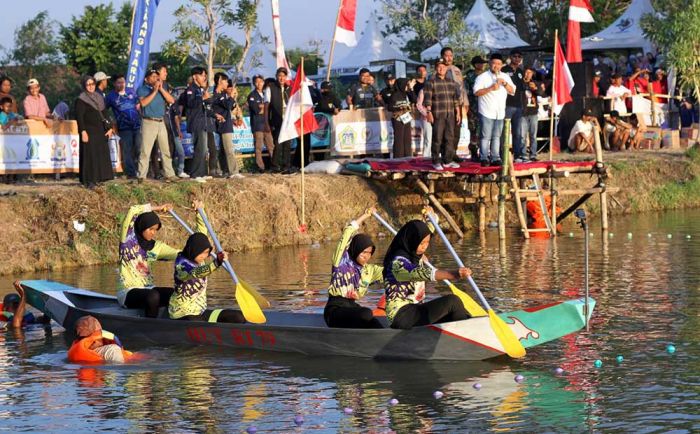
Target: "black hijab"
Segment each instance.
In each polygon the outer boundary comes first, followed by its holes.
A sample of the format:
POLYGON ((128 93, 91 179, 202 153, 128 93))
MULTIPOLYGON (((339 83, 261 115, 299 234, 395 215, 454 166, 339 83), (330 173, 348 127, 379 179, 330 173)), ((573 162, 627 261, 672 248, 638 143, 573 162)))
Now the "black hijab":
POLYGON ((361 233, 355 235, 352 239, 348 247, 348 253, 350 257, 353 261, 357 263, 357 258, 359 254, 369 247, 372 247, 372 254, 374 254, 376 248, 370 236, 361 233))
POLYGON ((386 253, 383 266, 385 270, 390 270, 392 261, 398 256, 405 257, 414 264, 418 264, 420 257, 416 252, 417 248, 425 237, 431 234, 430 230, 426 223, 420 220, 412 220, 404 225, 398 232, 392 241, 386 253))
POLYGON ((139 244, 144 250, 149 251, 155 247, 155 240, 146 241, 143 237, 143 231, 157 224, 159 231, 162 225, 158 215, 154 212, 145 212, 138 216, 135 222, 134 227, 137 239, 139 244))
POLYGON ((181 253, 184 257, 193 262, 195 262, 195 258, 202 253, 207 250, 211 251, 212 246, 208 238, 204 233, 196 232, 188 238, 186 243, 181 253))

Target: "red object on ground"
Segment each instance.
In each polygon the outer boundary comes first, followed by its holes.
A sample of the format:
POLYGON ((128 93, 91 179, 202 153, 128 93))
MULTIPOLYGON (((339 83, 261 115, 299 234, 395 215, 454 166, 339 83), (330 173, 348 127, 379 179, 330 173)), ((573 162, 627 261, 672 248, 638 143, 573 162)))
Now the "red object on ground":
POLYGON ((302 233, 306 233, 307 231, 307 225, 305 224, 303 224, 299 226, 299 232, 302 233))
MULTIPOLYGON (((403 172, 439 172, 434 169, 430 158, 414 158, 412 159, 392 160, 388 159, 384 160, 365 160, 365 163, 370 165, 371 170, 376 171, 403 172)), ((539 168, 549 169, 554 164, 559 171, 560 170, 572 167, 593 167, 596 163, 592 161, 560 162, 558 161, 537 161, 539 162, 514 163, 515 171, 539 168)), ((463 174, 479 174, 486 175, 500 172, 500 166, 481 167, 480 163, 468 161, 461 162, 459 168, 446 168, 441 172, 453 172, 463 174)))

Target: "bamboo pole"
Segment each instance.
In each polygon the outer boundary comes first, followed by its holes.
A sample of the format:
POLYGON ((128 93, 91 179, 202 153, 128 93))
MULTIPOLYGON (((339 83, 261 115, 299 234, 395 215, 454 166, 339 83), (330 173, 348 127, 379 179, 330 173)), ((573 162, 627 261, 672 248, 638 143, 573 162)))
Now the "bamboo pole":
MULTIPOLYGON (((550 220, 553 228, 552 235, 556 237, 557 233, 556 226, 557 228, 557 217, 556 213, 557 205, 557 196, 558 194, 556 190, 556 178, 551 174, 555 171, 555 167, 553 164, 550 173, 549 182, 549 186, 551 201, 550 200, 551 208, 551 216, 550 220)), ((548 211, 544 210, 545 214, 548 211)))
POLYGON ((553 157, 553 147, 554 129, 554 125, 555 111, 554 110, 556 102, 556 67, 558 46, 559 42, 558 37, 558 29, 555 29, 554 55, 553 59, 552 92, 550 104, 550 121, 549 144, 549 161, 552 161, 553 157))
POLYGON ((428 199, 432 204, 445 218, 450 226, 458 235, 460 239, 464 238, 464 234, 457 224, 448 212, 442 205, 439 200, 435 197, 434 192, 430 190, 426 184, 425 184, 420 178, 416 180, 416 183, 421 190, 427 195, 428 199))
POLYGON ((499 239, 504 240, 506 236, 505 225, 505 204, 508 186, 506 180, 508 173, 510 157, 511 140, 510 136, 511 132, 511 126, 510 119, 505 119, 504 131, 505 141, 502 159, 501 178, 499 182, 498 213, 498 219, 499 239))
POLYGON ((302 74, 300 82, 300 88, 297 92, 301 92, 300 117, 299 149, 301 153, 300 163, 301 167, 301 222, 304 229, 306 228, 305 211, 305 176, 304 153, 304 94, 303 90, 305 85, 304 80, 305 80, 304 69, 304 57, 302 56, 300 60, 300 73, 302 74))
POLYGON ((478 205, 478 226, 480 232, 484 232, 486 228, 486 205, 485 201, 486 197, 487 185, 482 181, 479 182, 478 205))
POLYGON ((329 60, 327 66, 326 81, 330 81, 331 70, 332 66, 334 51, 336 40, 336 36, 338 25, 342 4, 342 0, 339 0, 338 12, 337 13, 331 46, 329 56, 329 60))

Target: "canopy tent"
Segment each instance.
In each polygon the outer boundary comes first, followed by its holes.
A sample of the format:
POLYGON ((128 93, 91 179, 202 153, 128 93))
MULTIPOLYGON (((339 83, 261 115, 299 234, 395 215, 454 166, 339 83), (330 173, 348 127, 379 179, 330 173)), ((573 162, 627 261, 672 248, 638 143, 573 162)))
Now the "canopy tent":
POLYGON ((419 64, 406 56, 392 45, 382 34, 374 14, 372 14, 369 19, 360 39, 355 47, 343 58, 332 64, 332 72, 335 74, 341 74, 354 73, 362 67, 370 67, 371 63, 386 61, 401 61, 412 65, 419 64))
MULTIPOLYGON (((464 21, 469 32, 476 35, 477 39, 476 44, 490 51, 516 47, 527 46, 528 44, 520 38, 514 26, 500 22, 486 4, 484 0, 476 0, 473 6, 464 21)), ((427 60, 439 58, 442 47, 448 44, 447 38, 421 52, 421 59, 427 60)))
POLYGON ((652 43, 646 38, 640 25, 641 18, 647 14, 656 14, 652 6, 650 0, 632 0, 632 2, 623 14, 613 23, 605 29, 591 36, 582 39, 581 44, 583 50, 628 49, 642 49, 646 52, 652 51, 652 43))

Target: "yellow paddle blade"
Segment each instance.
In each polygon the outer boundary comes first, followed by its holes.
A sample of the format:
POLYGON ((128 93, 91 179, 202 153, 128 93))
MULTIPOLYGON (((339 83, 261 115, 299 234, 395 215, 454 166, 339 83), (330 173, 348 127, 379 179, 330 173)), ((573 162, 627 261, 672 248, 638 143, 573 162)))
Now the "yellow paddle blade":
POLYGON ((521 358, 526 355, 526 351, 510 327, 499 317, 496 314, 493 310, 489 310, 488 313, 491 326, 502 345, 506 353, 513 358, 521 358))
POLYGON ((258 305, 262 308, 270 308, 271 306, 270 302, 263 296, 253 287, 245 281, 239 280, 240 284, 253 296, 258 305))
POLYGON ((266 319, 260 307, 255 300, 255 299, 240 283, 236 285, 235 295, 237 301, 245 318, 248 322, 260 324, 265 323, 266 319))
POLYGON ((465 308, 471 317, 479 317, 487 315, 486 311, 478 304, 466 293, 458 288, 453 284, 449 282, 449 287, 453 293, 453 294, 458 296, 462 302, 465 308))

